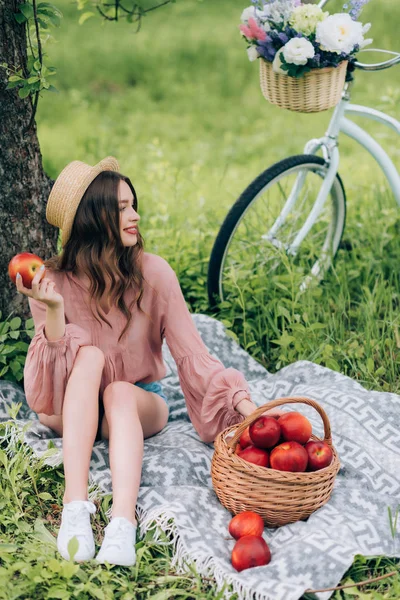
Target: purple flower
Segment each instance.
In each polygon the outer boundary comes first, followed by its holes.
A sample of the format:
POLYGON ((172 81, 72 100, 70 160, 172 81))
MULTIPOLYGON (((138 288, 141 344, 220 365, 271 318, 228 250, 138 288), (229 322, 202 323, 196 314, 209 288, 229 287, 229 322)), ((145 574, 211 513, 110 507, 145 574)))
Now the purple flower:
POLYGON ((268 35, 267 36, 266 40, 257 43, 257 50, 261 57, 262 57, 266 60, 272 62, 274 59, 277 51, 268 35))
POLYGON ((278 35, 279 39, 282 43, 284 45, 288 42, 289 38, 287 34, 283 32, 280 32, 278 35))
POLYGON ((343 10, 348 11, 350 15, 353 20, 357 20, 363 8, 370 0, 350 0, 343 5, 343 10))

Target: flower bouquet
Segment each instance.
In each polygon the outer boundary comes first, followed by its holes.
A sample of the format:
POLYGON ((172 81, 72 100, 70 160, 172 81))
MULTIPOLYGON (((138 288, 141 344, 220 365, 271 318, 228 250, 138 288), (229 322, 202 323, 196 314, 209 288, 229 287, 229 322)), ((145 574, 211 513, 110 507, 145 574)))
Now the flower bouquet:
POLYGON ((250 62, 260 57, 260 77, 261 87, 264 97, 272 103, 288 109, 300 112, 318 112, 333 107, 339 102, 345 81, 348 64, 355 60, 356 53, 373 40, 364 38, 371 24, 364 25, 357 20, 362 8, 370 0, 350 0, 343 8, 345 12, 330 14, 314 4, 303 4, 298 0, 253 0, 253 5, 242 11, 240 31, 247 44, 247 51, 250 62))

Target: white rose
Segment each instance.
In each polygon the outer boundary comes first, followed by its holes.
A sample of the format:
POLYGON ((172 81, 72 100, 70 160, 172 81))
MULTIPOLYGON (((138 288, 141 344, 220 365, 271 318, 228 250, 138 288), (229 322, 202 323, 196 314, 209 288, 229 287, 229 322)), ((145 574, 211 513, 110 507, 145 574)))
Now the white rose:
POLYGON ((313 46, 310 41, 305 38, 291 38, 286 44, 283 48, 283 55, 286 62, 298 65, 305 65, 309 59, 314 57, 315 51, 313 46))
POLYGON ((349 14, 345 13, 338 13, 328 17, 323 21, 317 24, 316 33, 316 41, 320 44, 322 49, 326 51, 334 52, 338 54, 343 53, 350 54, 353 50, 355 45, 361 45, 364 40, 362 23, 353 20, 349 14))
POLYGON ((272 64, 273 71, 279 74, 288 75, 287 71, 284 71, 281 67, 283 63, 281 57, 282 53, 282 49, 280 49, 276 54, 272 64))
POLYGON ((373 39, 371 38, 369 38, 362 41, 360 45, 360 49, 362 49, 368 45, 370 45, 373 41, 373 39))
POLYGON ((249 19, 252 18, 256 18, 256 11, 254 6, 250 6, 246 8, 245 8, 242 13, 240 18, 243 23, 247 24, 249 19))
POLYGON ((259 56, 259 55, 255 46, 251 46, 247 48, 247 52, 249 60, 252 61, 256 60, 259 56))

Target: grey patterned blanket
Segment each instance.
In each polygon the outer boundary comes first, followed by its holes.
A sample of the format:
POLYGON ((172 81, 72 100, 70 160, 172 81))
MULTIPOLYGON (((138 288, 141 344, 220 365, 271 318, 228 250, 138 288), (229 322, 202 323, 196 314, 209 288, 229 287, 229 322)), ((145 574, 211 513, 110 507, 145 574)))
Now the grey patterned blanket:
MULTIPOLYGON (((259 405, 282 396, 307 396, 316 400, 326 411, 331 423, 334 443, 341 460, 341 466, 330 501, 307 520, 275 529, 264 529, 264 536, 271 549, 273 561, 267 566, 236 572, 230 564, 230 554, 234 543, 226 532, 231 515, 219 502, 212 486, 210 472, 213 444, 203 444, 189 421, 174 362, 164 343, 163 354, 168 371, 163 383, 170 404, 170 418, 167 427, 157 435, 146 440, 141 485, 137 508, 141 535, 156 525, 156 532, 167 531, 172 537, 174 567, 184 573, 188 563, 194 564, 199 573, 214 578, 219 588, 225 587, 225 599, 237 593, 239 600, 298 600, 306 589, 319 589, 337 585, 356 554, 400 556, 399 533, 393 534, 388 514, 388 506, 394 513, 400 501, 400 397, 394 394, 368 391, 348 377, 306 361, 297 362, 272 375, 253 359, 228 335, 219 321, 204 315, 193 315, 194 321, 209 351, 228 366, 242 370, 249 383, 254 401, 259 405)), ((18 417, 22 425, 32 419, 32 425, 25 434, 26 441, 39 456, 47 449, 50 437, 59 450, 58 461, 62 461, 61 442, 51 430, 40 424, 27 405, 21 387, 5 381, 0 381, 0 420, 8 419, 7 404, 23 401, 18 417)), ((94 447, 91 464, 91 478, 105 494, 112 490, 106 442, 97 442, 94 447)), ((288 405, 289 410, 299 410, 308 416, 317 435, 322 435, 322 423, 318 413, 306 405, 288 405)), ((322 600, 330 597, 331 591, 316 595, 322 600)))

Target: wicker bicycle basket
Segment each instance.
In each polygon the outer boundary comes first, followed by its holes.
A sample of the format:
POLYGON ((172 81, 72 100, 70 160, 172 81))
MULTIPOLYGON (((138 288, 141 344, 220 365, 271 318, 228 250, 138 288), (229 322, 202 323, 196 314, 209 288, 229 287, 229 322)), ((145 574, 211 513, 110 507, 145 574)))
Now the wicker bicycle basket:
MULTIPOLYGON (((316 401, 303 397, 285 397, 267 403, 256 410, 239 424, 226 429, 219 434, 214 442, 215 448, 211 466, 211 476, 214 489, 222 505, 234 515, 249 510, 259 513, 268 527, 275 527, 305 519, 328 501, 333 489, 335 478, 340 467, 338 456, 332 444, 330 423, 326 413, 316 401), (244 430, 267 410, 286 404, 302 403, 309 405, 317 410, 322 419, 324 427, 324 440, 333 450, 333 460, 329 466, 314 472, 287 472, 259 466, 246 461, 235 454, 235 447, 244 430)), ((311 439, 321 440, 312 434, 311 439)))
POLYGON ((271 103, 293 111, 307 113, 320 112, 332 108, 339 103, 345 82, 348 61, 342 61, 338 67, 330 67, 319 69, 313 69, 300 77, 296 78, 274 72, 271 62, 260 59, 260 84, 263 95, 271 103))

